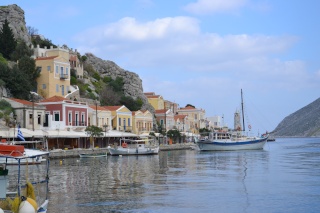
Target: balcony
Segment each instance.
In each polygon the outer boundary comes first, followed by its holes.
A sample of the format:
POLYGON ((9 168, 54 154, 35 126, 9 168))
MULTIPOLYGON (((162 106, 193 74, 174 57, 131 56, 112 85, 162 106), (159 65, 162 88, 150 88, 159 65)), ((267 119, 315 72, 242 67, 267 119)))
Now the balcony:
POLYGON ((68 76, 70 75, 66 74, 60 74, 60 79, 63 80, 68 79, 68 76))

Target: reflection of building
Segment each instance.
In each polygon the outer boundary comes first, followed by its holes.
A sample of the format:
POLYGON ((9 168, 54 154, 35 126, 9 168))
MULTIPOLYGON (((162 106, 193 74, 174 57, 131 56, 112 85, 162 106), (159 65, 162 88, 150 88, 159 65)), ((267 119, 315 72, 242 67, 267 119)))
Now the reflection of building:
POLYGON ((234 129, 237 130, 241 131, 242 130, 241 119, 240 112, 237 110, 234 114, 234 129))

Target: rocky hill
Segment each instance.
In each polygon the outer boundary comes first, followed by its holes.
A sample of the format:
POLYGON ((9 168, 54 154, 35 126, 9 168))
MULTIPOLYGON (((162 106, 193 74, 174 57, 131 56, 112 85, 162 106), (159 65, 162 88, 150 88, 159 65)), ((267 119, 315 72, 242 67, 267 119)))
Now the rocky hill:
POLYGON ((147 99, 145 95, 143 94, 143 90, 142 81, 137 74, 129 71, 125 70, 117 65, 117 64, 111 61, 102 59, 97 57, 90 53, 86 53, 87 59, 86 58, 86 63, 91 64, 95 71, 97 71, 102 77, 107 76, 109 76, 114 79, 117 77, 122 77, 124 82, 123 89, 124 87, 124 93, 126 96, 130 96, 135 99, 137 98, 141 98, 144 103, 142 107, 143 110, 146 109, 153 113, 154 113, 154 108, 149 104, 147 99))
POLYGON ((320 137, 320 97, 318 99, 306 106, 302 108, 288 116, 283 119, 273 132, 273 135, 277 137, 312 137, 312 136, 316 137, 320 137))
MULTIPOLYGON (((93 55, 94 54, 86 53, 87 58, 86 63, 91 64, 94 69, 103 77, 108 75, 114 79, 117 77, 122 77, 124 81, 124 93, 126 96, 130 96, 135 99, 139 97, 143 102, 142 110, 146 109, 153 113, 154 113, 154 108, 148 103, 147 99, 143 93, 142 81, 137 74, 123 69, 113 62, 111 61, 101 59, 93 55)), ((0 6, 0 26, 1 28, 6 18, 8 20, 10 28, 11 28, 16 39, 20 39, 24 40, 27 44, 31 44, 31 38, 28 33, 25 20, 24 11, 20 7, 15 4, 11 5, 5 6, 0 6)), ((89 78, 89 82, 91 81, 90 76, 86 76, 84 77, 89 78)))
POLYGON ((28 32, 26 25, 25 19, 24 12, 20 7, 15 4, 11 5, 5 6, 0 6, 0 29, 7 18, 9 23, 9 27, 10 27, 16 39, 20 39, 26 42, 26 44, 31 44, 31 38, 28 32))

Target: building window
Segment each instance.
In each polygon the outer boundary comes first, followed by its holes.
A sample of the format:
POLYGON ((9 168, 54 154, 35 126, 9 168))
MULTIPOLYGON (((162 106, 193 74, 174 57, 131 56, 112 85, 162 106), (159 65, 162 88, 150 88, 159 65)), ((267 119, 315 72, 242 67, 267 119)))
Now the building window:
POLYGON ((118 125, 121 126, 121 118, 118 119, 119 123, 118 125))
POLYGON ((63 76, 64 67, 61 66, 60 68, 61 70, 60 71, 60 75, 63 76))
POLYGON ((37 118, 38 121, 39 126, 41 123, 41 114, 38 114, 38 120, 37 118))
POLYGON ((82 112, 81 117, 82 126, 85 126, 85 113, 83 113, 82 112))
POLYGON ((55 71, 57 75, 58 73, 58 66, 56 66, 56 71, 55 71))
POLYGON ((33 124, 33 114, 31 112, 29 115, 29 124, 33 124))
POLYGON ((47 66, 47 71, 51 71, 51 66, 47 66))
POLYGON ((46 84, 42 84, 42 89, 46 89, 46 84))
POLYGON ((71 126, 72 124, 72 112, 69 112, 68 115, 68 120, 69 124, 67 124, 71 126))
POLYGON ((54 121, 60 121, 60 114, 61 113, 57 112, 52 113, 54 114, 54 119, 53 117, 54 121))
POLYGON ((68 68, 66 68, 66 74, 68 77, 68 68))
POLYGON ((128 126, 131 126, 130 118, 128 118, 128 126))

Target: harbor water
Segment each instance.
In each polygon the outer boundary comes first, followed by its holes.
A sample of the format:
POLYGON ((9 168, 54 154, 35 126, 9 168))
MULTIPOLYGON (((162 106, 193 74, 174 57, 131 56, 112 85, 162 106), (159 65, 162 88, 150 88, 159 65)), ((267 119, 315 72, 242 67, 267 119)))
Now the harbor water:
POLYGON ((79 213, 118 212, 176 212, 197 212, 250 212, 254 213, 285 212, 320 212, 320 138, 283 138, 266 144, 264 150, 219 152, 201 152, 194 150, 161 151, 159 155, 145 156, 109 156, 102 158, 94 158, 82 159, 78 158, 56 159, 50 161, 49 207, 48 213, 75 212, 79 213))

